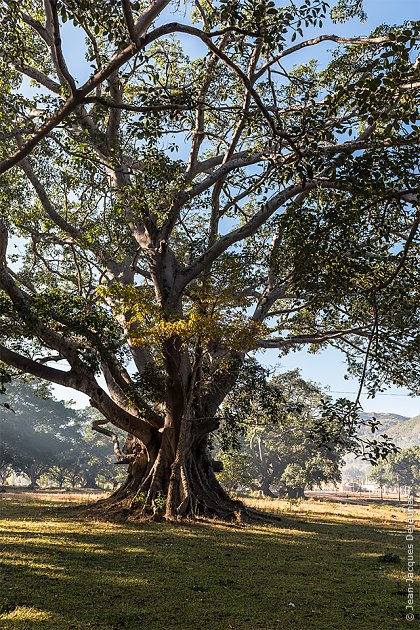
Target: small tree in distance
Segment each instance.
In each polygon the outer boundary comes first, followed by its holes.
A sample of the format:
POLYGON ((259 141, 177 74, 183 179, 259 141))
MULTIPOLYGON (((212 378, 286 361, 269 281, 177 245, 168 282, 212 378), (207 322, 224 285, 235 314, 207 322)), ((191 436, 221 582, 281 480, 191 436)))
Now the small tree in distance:
POLYGON ((341 480, 341 469, 344 454, 354 448, 356 440, 354 436, 343 434, 341 440, 331 440, 329 444, 319 444, 319 426, 322 421, 322 400, 326 396, 314 383, 303 381, 297 369, 275 377, 267 382, 262 381, 259 392, 254 382, 251 387, 246 385, 228 396, 223 409, 225 420, 220 432, 222 449, 226 451, 222 457, 224 469, 219 476, 223 483, 235 489, 241 485, 259 491, 267 497, 285 493, 291 498, 303 498, 305 488, 311 489, 325 482, 337 482, 341 480), (229 429, 233 424, 243 437, 233 436, 229 429))
POLYGON ((378 483, 381 489, 381 498, 384 485, 389 485, 398 488, 399 495, 401 486, 408 486, 411 494, 416 496, 420 487, 420 447, 414 446, 409 448, 403 449, 398 452, 389 456, 384 464, 375 466, 370 476, 372 480, 378 483))

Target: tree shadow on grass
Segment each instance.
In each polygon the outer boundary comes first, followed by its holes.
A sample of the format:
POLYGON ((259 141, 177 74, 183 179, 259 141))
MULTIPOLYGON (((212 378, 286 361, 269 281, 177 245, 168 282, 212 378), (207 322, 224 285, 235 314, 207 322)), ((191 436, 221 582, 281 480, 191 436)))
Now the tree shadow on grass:
POLYGON ((168 525, 164 523, 118 524, 86 518, 72 518, 69 510, 21 503, 17 505, 2 505, 1 513, 7 515, 7 528, 4 524, 1 551, 2 596, 11 610, 0 616, 0 627, 13 629, 30 628, 98 629, 221 630, 280 630, 284 628, 345 630, 357 624, 365 630, 376 628, 400 628, 405 617, 404 578, 403 566, 382 566, 377 558, 386 550, 403 556, 405 548, 404 534, 396 538, 397 530, 362 523, 322 522, 300 515, 287 515, 279 525, 261 525, 238 528, 206 523, 168 525))

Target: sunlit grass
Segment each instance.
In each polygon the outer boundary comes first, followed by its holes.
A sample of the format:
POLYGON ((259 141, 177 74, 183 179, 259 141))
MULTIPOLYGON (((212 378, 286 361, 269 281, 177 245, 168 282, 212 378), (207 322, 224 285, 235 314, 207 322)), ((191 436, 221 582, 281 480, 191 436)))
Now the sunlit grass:
POLYGON ((403 501, 400 507, 373 504, 369 505, 359 505, 352 503, 322 501, 318 499, 300 500, 276 499, 258 498, 241 498, 247 506, 279 515, 293 513, 297 514, 299 513, 309 517, 313 516, 318 519, 322 517, 335 520, 344 520, 349 517, 354 521, 360 521, 369 520, 371 523, 376 521, 382 523, 386 520, 394 520, 402 522, 406 520, 406 512, 403 501))
POLYGON ((74 629, 245 630, 282 630, 289 627, 302 630, 393 629, 404 628, 406 596, 404 561, 406 551, 404 509, 332 504, 308 501, 297 504, 280 501, 249 500, 254 506, 277 512, 282 520, 277 524, 259 524, 237 527, 208 522, 172 525, 161 523, 112 523, 89 517, 82 517, 57 496, 15 495, 5 493, 0 499, 0 566, 1 570, 0 627, 7 629, 74 629), (401 556, 401 564, 380 563, 379 558, 384 552, 401 556))
POLYGON ((31 608, 24 606, 18 606, 17 608, 7 615, 3 617, 9 621, 11 628, 13 625, 13 621, 17 620, 21 626, 21 627, 25 627, 25 621, 27 625, 26 627, 30 627, 35 622, 43 622, 48 620, 52 618, 52 615, 48 612, 31 608))

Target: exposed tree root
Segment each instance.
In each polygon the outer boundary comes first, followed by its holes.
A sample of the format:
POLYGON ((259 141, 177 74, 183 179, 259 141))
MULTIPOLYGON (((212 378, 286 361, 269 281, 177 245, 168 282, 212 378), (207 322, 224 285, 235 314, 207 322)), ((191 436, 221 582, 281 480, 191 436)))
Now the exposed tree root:
POLYGON ((173 523, 200 523, 223 524, 235 527, 243 527, 248 525, 277 523, 281 521, 281 517, 266 512, 262 512, 248 507, 239 501, 233 501, 235 507, 225 505, 213 513, 209 511, 205 514, 171 517, 166 517, 163 510, 150 511, 128 507, 124 501, 114 502, 111 497, 106 498, 92 503, 73 506, 65 508, 82 516, 119 523, 131 522, 142 522, 153 521, 173 523))
POLYGON ((82 511, 102 516, 110 520, 141 520, 145 519, 164 520, 171 522, 201 520, 221 521, 239 525, 254 522, 276 522, 280 518, 246 507, 241 501, 231 498, 222 487, 216 477, 208 450, 202 445, 191 449, 182 457, 179 452, 175 458, 172 449, 162 446, 152 461, 144 449, 138 448, 134 459, 129 463, 127 478, 120 488, 109 497, 98 501, 93 505, 81 507, 82 511))

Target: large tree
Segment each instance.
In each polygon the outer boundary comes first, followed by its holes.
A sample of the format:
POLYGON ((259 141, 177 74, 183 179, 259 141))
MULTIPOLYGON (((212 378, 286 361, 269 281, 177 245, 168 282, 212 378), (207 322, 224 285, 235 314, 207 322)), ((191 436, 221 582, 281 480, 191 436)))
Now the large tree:
MULTIPOLYGON (((166 496, 166 517, 197 514, 232 514, 241 507, 226 496, 215 478, 207 437, 218 427, 218 409, 239 376, 246 355, 256 349, 277 348, 281 354, 308 344, 315 349, 332 343, 347 354, 351 370, 374 388, 389 380, 418 390, 418 326, 415 247, 420 216, 417 207, 418 179, 418 23, 379 27, 368 37, 338 37, 322 29, 329 3, 318 0, 279 3, 248 0, 212 2, 199 0, 184 7, 170 1, 2 0, 0 147, 1 198, 0 281, 2 313, 0 359, 5 366, 84 392, 104 418, 95 426, 113 438, 118 459, 129 463, 128 479, 113 500, 158 508, 166 496), (317 52, 327 41, 330 48, 329 63, 302 62, 302 50, 317 52), (108 423, 130 434, 123 453, 108 423)), ((360 0, 331 7, 335 21, 363 14, 360 0)))

